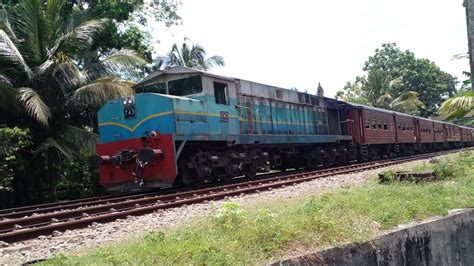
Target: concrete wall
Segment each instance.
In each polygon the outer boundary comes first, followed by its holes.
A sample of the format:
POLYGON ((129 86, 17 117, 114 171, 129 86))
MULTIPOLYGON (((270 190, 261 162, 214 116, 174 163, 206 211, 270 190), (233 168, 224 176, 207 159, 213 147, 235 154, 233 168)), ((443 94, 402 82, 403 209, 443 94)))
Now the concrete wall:
POLYGON ((292 265, 317 265, 321 264, 328 265, 474 265, 474 209, 468 209, 454 213, 442 218, 407 227, 379 237, 372 241, 360 244, 351 244, 341 247, 333 248, 316 253, 283 261, 275 264, 292 265))

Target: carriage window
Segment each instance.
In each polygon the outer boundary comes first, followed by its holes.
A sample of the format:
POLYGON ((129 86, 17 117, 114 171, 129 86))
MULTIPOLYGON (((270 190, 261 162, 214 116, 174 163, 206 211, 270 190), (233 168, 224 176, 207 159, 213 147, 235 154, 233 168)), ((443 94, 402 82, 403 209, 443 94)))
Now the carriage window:
POLYGON ((386 122, 385 122, 383 126, 384 131, 385 130, 388 130, 388 126, 386 122))
POLYGON ((135 89, 135 93, 145 93, 149 92, 154 93, 166 94, 166 84, 164 83, 157 83, 159 84, 148 85, 150 86, 140 87, 135 89))
POLYGON ((169 94, 171 95, 180 96, 196 94, 202 92, 203 89, 201 76, 197 75, 198 76, 191 76, 186 78, 175 80, 168 82, 168 86, 169 94))
POLYGON ((372 128, 375 129, 376 129, 376 122, 374 121, 372 121, 372 128))
POLYGON ((382 124, 379 120, 378 124, 378 128, 381 129, 382 129, 382 124))
POLYGON ((365 127, 368 129, 370 129, 370 121, 366 121, 365 123, 365 127))
POLYGON ((214 91, 216 103, 219 104, 227 105, 228 104, 227 97, 227 84, 223 83, 215 82, 213 83, 214 87, 214 91))

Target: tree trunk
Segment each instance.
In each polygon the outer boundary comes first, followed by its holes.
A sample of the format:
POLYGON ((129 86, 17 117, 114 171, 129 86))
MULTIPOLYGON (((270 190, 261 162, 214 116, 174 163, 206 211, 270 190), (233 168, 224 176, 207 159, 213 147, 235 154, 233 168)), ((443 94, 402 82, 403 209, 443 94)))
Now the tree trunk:
POLYGON ((466 21, 468 37, 469 61, 470 63, 471 81, 471 88, 474 93, 474 0, 465 0, 464 3, 466 10, 466 21))

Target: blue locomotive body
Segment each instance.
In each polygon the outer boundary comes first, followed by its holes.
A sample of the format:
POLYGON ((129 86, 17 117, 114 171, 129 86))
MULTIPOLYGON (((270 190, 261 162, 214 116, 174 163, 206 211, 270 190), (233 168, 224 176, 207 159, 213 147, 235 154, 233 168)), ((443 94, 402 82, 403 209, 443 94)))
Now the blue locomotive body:
MULTIPOLYGON (((179 182, 192 183, 191 176, 196 176, 201 181, 245 174, 250 176, 263 169, 274 168, 283 169, 304 166, 310 162, 291 162, 290 158, 303 152, 313 152, 313 157, 318 157, 335 162, 337 157, 348 156, 347 146, 352 140, 347 127, 345 113, 340 111, 340 102, 332 99, 237 79, 214 75, 209 73, 183 67, 176 67, 153 73, 135 87, 136 94, 128 98, 111 100, 98 112, 101 157, 110 158, 121 148, 116 143, 141 142, 146 146, 151 135, 160 136, 169 136, 175 150, 161 151, 163 156, 173 157, 177 175, 181 176, 179 182), (330 149, 324 148, 327 144, 332 144, 330 149)), ((105 186, 118 188, 139 178, 144 185, 151 184, 150 179, 157 178, 152 176, 142 176, 138 173, 118 174, 113 171, 113 163, 101 165, 101 177, 105 186)), ((140 154, 140 150, 129 149, 137 154, 134 158, 140 154)), ((157 167, 153 172, 160 171, 157 167)))

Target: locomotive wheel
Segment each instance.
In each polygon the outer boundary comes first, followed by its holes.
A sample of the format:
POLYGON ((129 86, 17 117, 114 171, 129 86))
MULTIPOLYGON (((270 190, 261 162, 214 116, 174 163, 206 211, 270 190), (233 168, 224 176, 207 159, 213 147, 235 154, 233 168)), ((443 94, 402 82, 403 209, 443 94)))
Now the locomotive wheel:
POLYGON ((202 182, 202 181, 197 178, 198 176, 195 170, 193 169, 188 168, 186 162, 182 162, 178 165, 180 165, 181 172, 179 175, 179 184, 186 186, 197 186, 203 183, 202 182))
POLYGON ((257 170, 254 163, 250 163, 252 164, 247 164, 243 165, 244 171, 243 171, 246 178, 252 179, 256 177, 257 170))

